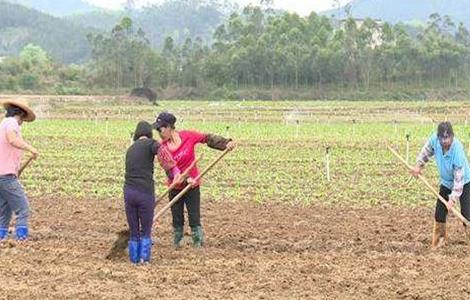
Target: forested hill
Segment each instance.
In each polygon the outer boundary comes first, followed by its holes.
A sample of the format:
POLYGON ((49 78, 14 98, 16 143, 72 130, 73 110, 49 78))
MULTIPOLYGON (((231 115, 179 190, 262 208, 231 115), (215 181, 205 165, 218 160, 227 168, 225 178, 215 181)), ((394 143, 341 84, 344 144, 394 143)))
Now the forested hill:
POLYGON ((66 63, 87 61, 91 49, 86 37, 89 32, 94 30, 75 25, 65 20, 42 13, 36 10, 19 5, 10 3, 0 0, 0 56, 16 55, 24 46, 30 43, 38 45, 45 50, 54 58, 58 61, 66 63))
POLYGON ((426 22, 431 14, 437 13, 442 16, 447 15, 456 22, 462 22, 468 27, 470 27, 470 0, 353 0, 350 4, 321 13, 328 16, 333 15, 337 17, 344 18, 348 9, 353 17, 360 18, 364 18, 368 17, 382 20, 387 22, 394 23, 402 22, 407 23, 422 23, 426 22))
POLYGON ((229 4, 224 4, 224 1, 206 1, 200 0, 196 1, 176 0, 172 0, 139 9, 113 12, 105 11, 98 12, 96 11, 84 14, 74 15, 66 18, 79 26, 93 26, 104 31, 108 31, 125 16, 131 17, 135 24, 142 29, 146 33, 152 47, 159 48, 163 45, 165 38, 170 35, 177 44, 183 44, 188 37, 192 39, 199 38, 206 42, 210 42, 216 28, 225 21, 233 7, 229 4))
POLYGON ((91 5, 87 2, 83 0, 5 0, 11 3, 18 4, 55 16, 65 16, 74 14, 79 13, 84 13, 93 11, 99 9, 91 5))
POLYGON ((57 61, 65 63, 81 63, 89 59, 90 45, 86 38, 89 33, 108 32, 126 16, 131 17, 137 29, 141 27, 153 48, 160 48, 163 44, 166 37, 171 36, 176 45, 181 45, 189 38, 202 40, 205 44, 210 44, 216 28, 226 20, 228 13, 232 8, 229 4, 225 5, 223 1, 192 1, 178 0, 166 1, 161 4, 149 6, 140 9, 116 11, 96 10, 75 14, 60 18, 52 16, 28 7, 0 0, 0 56, 17 55, 26 44, 31 43, 38 45, 45 50, 57 61))

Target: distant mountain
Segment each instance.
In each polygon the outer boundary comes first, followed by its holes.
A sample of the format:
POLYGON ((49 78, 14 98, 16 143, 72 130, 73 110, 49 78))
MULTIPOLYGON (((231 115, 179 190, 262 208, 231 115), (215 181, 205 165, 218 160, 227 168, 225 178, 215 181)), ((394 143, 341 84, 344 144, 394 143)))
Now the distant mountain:
POLYGON ((45 13, 56 16, 61 16, 72 15, 72 14, 88 12, 99 9, 96 7, 91 5, 87 2, 83 0, 5 0, 8 2, 25 6, 29 8, 32 8, 45 13))
MULTIPOLYGON (((405 22, 405 23, 420 22, 426 22, 430 15, 437 12, 442 16, 449 15, 456 23, 463 22, 468 27, 470 27, 470 0, 353 0, 350 4, 351 12, 352 16, 358 18, 365 18, 367 17, 379 19, 392 23, 405 22)), ((321 13, 327 16, 335 15, 333 16, 343 18, 346 17, 345 8, 349 6, 343 6, 340 10, 334 9, 321 13)))
POLYGON ((92 27, 104 31, 109 32, 114 26, 120 22, 120 20, 127 14, 123 11, 96 10, 91 12, 81 13, 65 16, 64 19, 80 27, 92 27))
POLYGON ((182 44, 188 36, 193 39, 199 38, 207 42, 211 41, 215 29, 226 20, 227 16, 235 9, 229 0, 226 5, 222 0, 214 1, 208 1, 200 0, 196 1, 180 0, 171 0, 137 9, 132 10, 110 11, 97 11, 73 15, 65 18, 78 26, 92 26, 97 29, 109 32, 125 16, 131 17, 136 27, 140 27, 144 31, 152 46, 156 48, 161 47, 166 37, 171 36, 177 44, 182 44))
POLYGON ((94 29, 76 26, 65 20, 51 16, 23 6, 6 2, 0 0, 0 56, 18 54, 23 47, 30 43, 36 44, 48 52, 52 57, 61 62, 67 63, 74 62, 84 62, 88 58, 90 51, 90 46, 86 38, 87 34, 94 29))

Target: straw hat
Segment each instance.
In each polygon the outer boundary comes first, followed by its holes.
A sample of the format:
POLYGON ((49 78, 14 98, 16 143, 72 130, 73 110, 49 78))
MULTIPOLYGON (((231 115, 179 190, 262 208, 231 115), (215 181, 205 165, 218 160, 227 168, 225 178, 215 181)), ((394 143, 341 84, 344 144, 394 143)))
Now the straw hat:
POLYGON ((28 102, 24 100, 18 99, 16 100, 5 100, 1 101, 2 105, 6 108, 10 107, 11 106, 15 106, 20 108, 26 112, 26 116, 24 118, 23 116, 23 121, 27 122, 31 122, 35 120, 36 116, 32 109, 29 106, 28 102))

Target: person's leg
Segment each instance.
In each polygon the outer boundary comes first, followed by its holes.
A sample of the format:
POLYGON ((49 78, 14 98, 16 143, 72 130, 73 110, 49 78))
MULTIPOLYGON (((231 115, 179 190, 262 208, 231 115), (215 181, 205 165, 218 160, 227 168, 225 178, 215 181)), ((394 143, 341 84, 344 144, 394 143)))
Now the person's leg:
POLYGON ((0 241, 8 238, 8 230, 12 215, 12 212, 7 202, 6 201, 2 201, 2 198, 0 194, 0 241))
MULTIPOLYGON (((462 196, 461 194, 460 199, 460 206, 462 215, 468 220, 470 221, 470 183, 468 183, 464 185, 462 196)), ((467 240, 470 240, 470 228, 464 223, 463 223, 465 230, 467 238, 467 240)))
MULTIPOLYGON (((24 240, 28 239, 29 235, 28 219, 29 217, 29 204, 23 188, 18 179, 13 177, 3 181, 2 186, 1 198, 5 200, 11 212, 15 213, 16 219, 15 229, 16 233, 16 240, 24 240)), ((12 216, 8 217, 8 209, 6 209, 6 217, 2 226, 6 225, 8 219, 12 216)))
POLYGON ((128 187, 125 187, 124 190, 125 208, 127 221, 129 226, 130 236, 128 244, 129 252, 129 258, 132 263, 138 263, 140 260, 140 251, 139 247, 140 233, 139 223, 138 212, 136 204, 136 199, 138 196, 136 191, 128 187))
POLYGON ((142 231, 141 229, 140 250, 140 257, 141 261, 145 262, 149 262, 151 258, 151 251, 152 245, 151 232, 153 224, 154 211, 155 205, 155 198, 153 194, 140 193, 139 199, 138 212, 139 218, 141 225, 142 231))
MULTIPOLYGON (((446 219, 448 211, 446 206, 438 199, 436 203, 435 215, 435 219, 433 232, 432 243, 432 248, 435 249, 446 244, 447 242, 446 219)), ((450 194, 451 190, 442 185, 441 184, 439 193, 441 197, 442 197, 447 201, 450 194)))
POLYGON ((188 213, 188 218, 190 227, 192 227, 201 226, 200 213, 200 189, 201 188, 198 187, 191 189, 187 192, 187 194, 185 198, 185 202, 188 213))
MULTIPOLYGON (((173 242, 175 247, 181 247, 181 243, 183 239, 183 235, 184 233, 183 229, 184 223, 184 197, 176 202, 171 208, 172 216, 173 234, 174 234, 173 238, 173 242)), ((170 201, 181 191, 179 190, 172 190, 169 194, 170 201)))
POLYGON ((203 232, 201 224, 200 215, 200 188, 196 186, 196 188, 189 190, 185 202, 188 211, 188 215, 189 223, 191 228, 193 244, 194 246, 199 247, 203 246, 203 232))
MULTIPOLYGON (((446 223, 446 219, 448 212, 446 205, 442 203, 439 199, 437 199, 435 211, 435 221, 441 223, 446 223)), ((440 196, 444 198, 447 202, 451 191, 451 190, 442 185, 441 184, 439 192, 440 196)))
POLYGON ((10 208, 6 199, 6 196, 3 195, 3 189, 4 191, 3 185, 2 185, 4 181, 0 178, 0 241, 6 239, 8 236, 8 230, 12 215, 12 212, 10 208))
POLYGON ((461 194, 460 199, 460 206, 462 215, 468 220, 470 220, 470 183, 468 183, 464 185, 462 196, 461 194))

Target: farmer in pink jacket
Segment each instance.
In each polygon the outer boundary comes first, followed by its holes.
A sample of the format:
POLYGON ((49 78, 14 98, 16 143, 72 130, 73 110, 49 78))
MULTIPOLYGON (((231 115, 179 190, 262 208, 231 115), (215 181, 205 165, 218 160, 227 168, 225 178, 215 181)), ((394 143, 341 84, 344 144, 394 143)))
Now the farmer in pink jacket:
MULTIPOLYGON (((205 134, 194 131, 185 130, 177 131, 175 127, 176 118, 173 114, 166 112, 161 112, 157 118, 154 125, 162 140, 162 147, 167 148, 172 157, 176 162, 178 168, 182 173, 192 164, 196 157, 195 152, 195 146, 200 143, 206 144, 211 148, 219 150, 234 149, 236 144, 230 139, 210 134, 205 134)), ((173 221, 174 237, 174 246, 180 248, 183 237, 184 215, 184 206, 186 206, 188 213, 189 225, 191 229, 193 245, 195 247, 203 247, 203 232, 200 217, 200 182, 193 180, 200 174, 196 165, 189 173, 187 183, 192 185, 192 188, 178 201, 171 207, 173 221)), ((178 186, 170 192, 170 200, 174 198, 185 186, 178 186)), ((171 184, 172 180, 170 178, 167 184, 171 184)))
POLYGON ((28 201, 23 188, 18 179, 21 159, 24 151, 30 152, 35 160, 39 155, 38 151, 24 140, 21 135, 21 126, 23 122, 31 122, 35 120, 35 115, 29 106, 25 101, 17 100, 3 101, 3 105, 6 110, 6 116, 0 124, 0 241, 5 240, 8 236, 8 230, 13 212, 16 217, 16 240, 26 240, 29 235, 28 225, 29 209, 28 201))

